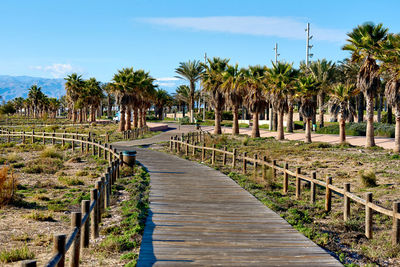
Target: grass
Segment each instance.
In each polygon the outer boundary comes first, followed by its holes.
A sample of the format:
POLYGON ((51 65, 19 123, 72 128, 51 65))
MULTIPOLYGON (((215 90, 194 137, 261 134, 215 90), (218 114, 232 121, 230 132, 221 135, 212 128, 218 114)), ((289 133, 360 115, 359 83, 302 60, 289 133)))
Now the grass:
POLYGON ((26 245, 23 246, 23 247, 11 249, 9 250, 4 250, 0 251, 0 262, 7 263, 19 261, 24 260, 32 259, 35 257, 34 253, 30 251, 26 245))
POLYGON ((58 179, 58 181, 67 186, 71 186, 84 185, 84 182, 78 178, 74 177, 59 176, 58 179))
MULTIPOLYGON (((129 194, 129 199, 122 202, 122 217, 121 221, 115 224, 101 230, 106 236, 99 245, 100 250, 112 253, 116 252, 121 253, 127 252, 139 247, 141 240, 141 236, 144 230, 144 225, 147 213, 149 202, 149 184, 150 180, 149 175, 143 167, 137 167, 134 176, 129 176, 119 179, 117 186, 114 190, 120 189, 125 189, 129 194)), ((129 252, 121 256, 121 260, 127 260, 129 261, 125 266, 136 266, 136 260, 138 256, 136 252, 129 252)))
MULTIPOLYGON (((388 137, 394 138, 395 134, 395 125, 391 124, 381 123, 374 123, 374 132, 375 136, 388 137)), ((364 123, 346 123, 346 125, 345 129, 346 135, 353 136, 365 136, 366 134, 366 122, 362 122, 364 123)), ((319 129, 315 132, 325 134, 339 134, 339 125, 337 124, 331 124, 319 129)))
POLYGON ((37 221, 48 221, 52 222, 55 221, 52 213, 45 212, 33 211, 32 213, 26 216, 26 218, 31 219, 37 221))
POLYGON ((370 169, 371 170, 363 171, 365 170, 360 170, 359 174, 360 178, 361 181, 364 186, 365 187, 369 188, 370 187, 375 187, 377 186, 376 175, 374 170, 370 169))
POLYGON ((21 170, 24 172, 34 174, 42 174, 40 173, 49 174, 54 174, 58 171, 63 167, 63 163, 61 159, 57 158, 54 158, 46 157, 44 158, 32 160, 27 162, 25 167, 21 170))
POLYGON ((62 159, 63 159, 63 156, 58 152, 57 151, 54 147, 47 147, 47 148, 43 150, 40 154, 40 157, 43 158, 62 159))

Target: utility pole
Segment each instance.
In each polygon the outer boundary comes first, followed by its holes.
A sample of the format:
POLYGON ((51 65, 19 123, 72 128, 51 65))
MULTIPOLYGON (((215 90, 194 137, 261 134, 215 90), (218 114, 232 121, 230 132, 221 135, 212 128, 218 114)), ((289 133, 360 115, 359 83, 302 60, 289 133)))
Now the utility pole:
MULTIPOLYGON (((203 121, 205 121, 205 111, 206 105, 205 94, 206 93, 202 92, 203 96, 203 121)), ((205 52, 204 59, 204 63, 207 64, 207 55, 205 52)))
POLYGON ((279 44, 275 43, 275 48, 273 49, 275 52, 275 65, 276 65, 278 60, 277 59, 280 54, 278 52, 278 45, 279 44))
POLYGON ((307 28, 305 30, 307 35, 306 44, 306 59, 305 63, 307 68, 309 64, 309 59, 313 57, 313 54, 310 53, 310 49, 314 46, 312 45, 310 45, 309 42, 311 40, 313 36, 311 35, 310 34, 310 23, 307 23, 307 28))

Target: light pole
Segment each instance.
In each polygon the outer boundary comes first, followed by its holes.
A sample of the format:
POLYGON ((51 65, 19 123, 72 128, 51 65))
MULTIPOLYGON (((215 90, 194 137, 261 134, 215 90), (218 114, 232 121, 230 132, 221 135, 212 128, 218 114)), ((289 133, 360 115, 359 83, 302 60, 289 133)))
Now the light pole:
POLYGON ((310 23, 307 23, 307 28, 305 30, 307 35, 306 44, 306 67, 308 67, 309 63, 309 59, 313 57, 313 54, 310 53, 310 49, 314 46, 312 45, 310 45, 309 42, 312 38, 313 36, 311 35, 310 37, 310 23))
POLYGON ((280 55, 278 52, 278 45, 279 44, 275 43, 275 48, 273 49, 275 52, 275 65, 276 65, 278 60, 277 60, 279 55, 280 55))

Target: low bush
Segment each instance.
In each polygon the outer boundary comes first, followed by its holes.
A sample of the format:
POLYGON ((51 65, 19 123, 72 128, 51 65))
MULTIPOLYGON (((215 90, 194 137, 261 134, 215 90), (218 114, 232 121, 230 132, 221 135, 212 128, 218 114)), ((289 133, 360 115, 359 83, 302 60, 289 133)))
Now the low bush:
POLYGON ((84 185, 84 182, 81 180, 77 178, 73 177, 60 176, 59 178, 58 176, 58 181, 65 185, 70 186, 80 185, 84 185))
POLYGON ((4 205, 13 199, 14 194, 16 187, 16 182, 12 174, 11 175, 8 173, 9 167, 5 166, 0 169, 0 206, 4 205))
POLYGON ((53 217, 53 214, 51 213, 45 212, 41 212, 35 211, 30 214, 26 216, 29 220, 30 219, 37 221, 55 221, 53 217))
MULTIPOLYGON (((389 137, 393 138, 395 135, 395 126, 391 124, 381 123, 374 123, 374 134, 377 136, 385 137, 389 137)), ((365 136, 366 134, 366 123, 364 122, 362 123, 347 123, 345 129, 346 135, 353 136, 365 136)), ((337 124, 332 124, 317 130, 317 133, 324 134, 339 134, 339 125, 337 124)))
POLYGON ((20 248, 17 248, 9 250, 4 250, 0 251, 0 262, 7 263, 19 261, 23 260, 32 259, 35 257, 34 253, 30 251, 26 245, 20 248))
POLYGON ((16 153, 12 153, 8 155, 6 159, 6 162, 9 163, 15 163, 23 159, 16 153))
POLYGON ((361 182, 364 186, 365 187, 373 187, 377 186, 376 175, 374 171, 375 170, 366 170, 368 171, 361 170, 359 173, 361 182))
POLYGON ((53 147, 49 147, 47 148, 41 152, 40 156, 43 158, 55 158, 62 159, 62 155, 56 151, 57 150, 53 147))
POLYGON ((44 158, 42 159, 38 159, 27 162, 25 167, 23 168, 23 172, 37 174, 43 173, 48 174, 53 174, 55 173, 63 167, 63 163, 60 159, 56 158, 44 158))

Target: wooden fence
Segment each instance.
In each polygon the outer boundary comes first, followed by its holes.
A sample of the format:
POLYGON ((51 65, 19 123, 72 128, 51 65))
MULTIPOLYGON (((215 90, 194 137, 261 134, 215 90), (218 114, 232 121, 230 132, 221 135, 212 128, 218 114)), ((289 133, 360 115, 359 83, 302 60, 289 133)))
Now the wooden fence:
MULTIPOLYGON (((117 153, 116 149, 107 143, 103 144, 99 141, 97 142, 89 135, 73 133, 37 132, 18 132, 1 129, 0 136, 5 138, 6 142, 10 142, 12 138, 20 138, 24 144, 28 138, 33 142, 43 140, 44 145, 49 138, 54 145, 57 140, 63 145, 67 142, 71 143, 73 152, 80 144, 81 153, 89 153, 91 149, 93 154, 108 160, 110 165, 107 169, 105 175, 95 182, 95 188, 90 191, 91 200, 82 200, 81 205, 81 212, 71 212, 71 231, 68 236, 65 234, 57 234, 53 236, 53 249, 54 255, 46 264, 47 267, 57 266, 61 267, 65 265, 65 254, 71 249, 70 267, 79 266, 81 248, 85 248, 89 247, 90 238, 96 239, 99 235, 99 224, 101 221, 101 217, 105 210, 110 204, 111 187, 119 176, 120 168, 122 165, 122 153, 117 153)), ((21 266, 36 266, 36 260, 22 261, 21 266)))
POLYGON ((266 158, 260 159, 255 154, 253 158, 247 156, 247 152, 239 155, 236 148, 231 152, 226 149, 218 149, 214 146, 209 148, 204 144, 206 132, 194 132, 186 135, 171 137, 169 147, 171 151, 184 152, 188 156, 191 150, 193 156, 199 151, 203 162, 206 160, 206 151, 211 151, 211 164, 216 165, 216 153, 222 154, 222 164, 226 167, 226 160, 229 155, 232 159, 231 168, 233 168, 238 164, 242 163, 242 170, 245 175, 247 172, 247 164, 253 164, 254 178, 258 173, 259 167, 263 168, 262 175, 265 180, 265 172, 266 168, 272 168, 274 177, 276 177, 278 171, 283 174, 283 194, 288 194, 289 177, 295 177, 295 195, 297 199, 301 199, 301 180, 310 184, 310 202, 315 204, 316 198, 316 186, 319 186, 325 190, 325 211, 331 211, 332 201, 332 192, 343 198, 343 220, 348 221, 350 217, 350 205, 351 201, 363 205, 365 210, 365 236, 370 239, 373 237, 373 212, 380 213, 393 218, 391 239, 393 245, 400 244, 400 202, 394 202, 391 210, 385 208, 374 203, 372 192, 365 193, 364 199, 350 192, 350 183, 345 183, 343 188, 332 185, 332 177, 326 177, 325 181, 317 179, 317 173, 314 171, 309 177, 301 173, 301 168, 298 168, 294 171, 289 170, 289 165, 286 161, 282 167, 278 165, 276 159, 269 163, 266 158))

